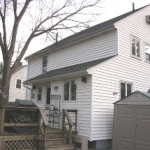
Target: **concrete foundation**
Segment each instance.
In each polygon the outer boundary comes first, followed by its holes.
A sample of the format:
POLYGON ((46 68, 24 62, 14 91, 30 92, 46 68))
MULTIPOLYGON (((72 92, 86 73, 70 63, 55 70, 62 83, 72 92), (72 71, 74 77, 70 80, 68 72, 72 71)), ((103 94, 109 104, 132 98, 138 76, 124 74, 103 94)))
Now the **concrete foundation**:
POLYGON ((112 146, 112 140, 110 139, 106 140, 101 140, 89 142, 89 147, 95 149, 110 149, 112 146))

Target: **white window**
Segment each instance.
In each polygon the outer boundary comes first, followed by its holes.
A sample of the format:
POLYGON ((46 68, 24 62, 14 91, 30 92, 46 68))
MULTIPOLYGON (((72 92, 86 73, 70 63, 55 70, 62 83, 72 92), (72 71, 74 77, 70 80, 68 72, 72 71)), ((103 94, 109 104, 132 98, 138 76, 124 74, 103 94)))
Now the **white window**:
POLYGON ((42 99, 42 87, 38 87, 37 100, 37 101, 41 101, 42 99))
POLYGON ((42 63, 43 69, 42 67, 43 73, 46 73, 47 71, 47 56, 44 56, 43 59, 43 65, 42 63))
POLYGON ((19 79, 17 79, 16 84, 16 88, 22 89, 21 88, 21 80, 19 79))
POLYGON ((121 99, 125 98, 125 97, 130 95, 132 92, 132 84, 130 83, 125 82, 121 82, 120 88, 121 86, 120 93, 121 99))
POLYGON ((140 57, 140 40, 138 38, 132 37, 132 56, 139 57, 140 57))
POLYGON ((149 44, 145 44, 144 50, 145 48, 145 53, 146 61, 150 61, 150 45, 149 44))
POLYGON ((76 86, 77 88, 76 84, 76 80, 71 80, 69 81, 65 81, 64 84, 64 100, 68 101, 71 100, 76 100, 76 86))

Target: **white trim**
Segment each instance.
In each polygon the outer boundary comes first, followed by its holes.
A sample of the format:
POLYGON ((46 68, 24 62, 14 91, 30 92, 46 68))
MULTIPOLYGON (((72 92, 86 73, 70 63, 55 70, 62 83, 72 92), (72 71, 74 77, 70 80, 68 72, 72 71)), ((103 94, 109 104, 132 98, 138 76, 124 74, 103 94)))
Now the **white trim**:
MULTIPOLYGON (((144 60, 146 63, 150 63, 150 59, 149 62, 146 58, 146 56, 145 47, 146 45, 150 47, 150 44, 148 42, 144 41, 143 42, 143 47, 144 51, 143 49, 144 53, 144 60)), ((149 55, 150 55, 150 54, 149 53, 149 55)))
POLYGON ((133 93, 133 82, 128 81, 120 80, 119 85, 120 83, 119 87, 120 87, 119 89, 120 91, 119 90, 120 95, 120 99, 121 99, 121 84, 122 83, 126 84, 125 85, 125 90, 126 88, 125 95, 126 97, 127 95, 127 84, 130 84, 131 86, 131 93, 133 93))
POLYGON ((66 102, 75 102, 77 99, 77 79, 75 78, 69 78, 71 79, 64 80, 63 83, 63 100, 61 101, 66 102), (71 100, 71 81, 74 80, 76 84, 76 100, 71 100), (69 82, 69 100, 65 100, 64 97, 64 84, 65 82, 69 82))
POLYGON ((138 38, 138 37, 134 35, 130 35, 130 53, 132 58, 134 58, 138 60, 142 60, 142 51, 141 44, 142 46, 140 38, 138 38), (135 49, 135 55, 132 54, 132 40, 135 39, 137 41, 139 41, 139 51, 140 57, 137 56, 137 52, 135 49))
POLYGON ((89 140, 92 141, 92 133, 93 129, 92 131, 93 127, 93 90, 94 92, 93 87, 94 83, 93 82, 93 76, 91 76, 91 109, 90 107, 91 111, 90 118, 91 116, 90 121, 90 133, 89 137, 90 135, 89 140))

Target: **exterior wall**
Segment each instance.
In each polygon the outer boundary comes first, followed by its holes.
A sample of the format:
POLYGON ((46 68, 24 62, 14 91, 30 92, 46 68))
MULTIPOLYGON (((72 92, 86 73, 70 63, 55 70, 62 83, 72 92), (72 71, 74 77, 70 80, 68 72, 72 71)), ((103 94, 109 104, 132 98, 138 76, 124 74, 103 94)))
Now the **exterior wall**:
MULTIPOLYGON (((87 82, 85 83, 81 82, 81 77, 74 78, 77 80, 77 94, 76 101, 64 101, 63 98, 63 86, 64 80, 52 81, 51 84, 51 95, 61 95, 61 104, 60 102, 61 109, 77 109, 78 111, 78 118, 77 127, 78 135, 80 135, 90 137, 90 125, 91 115, 90 117, 91 109, 91 76, 87 76, 87 82), (54 90, 55 85, 56 86, 58 86, 58 90, 54 90)), ((42 101, 41 102, 37 102, 37 91, 34 91, 35 97, 33 100, 38 106, 44 109, 46 101, 46 86, 48 86, 48 83, 47 85, 45 84, 46 85, 41 85, 43 89, 42 97, 42 101)))
POLYGON ((150 7, 149 7, 130 16, 122 21, 118 22, 116 25, 118 29, 118 37, 119 55, 113 60, 104 65, 103 64, 94 72, 93 79, 93 114, 92 119, 93 117, 92 130, 92 140, 97 140, 110 139, 112 138, 113 122, 113 103, 120 99, 120 81, 124 81, 133 83, 133 91, 137 90, 145 92, 150 88, 150 63, 146 62, 145 59, 144 46, 144 42, 150 43, 150 25, 145 23, 145 16, 150 14, 150 7), (135 58, 131 57, 131 35, 137 36, 140 40, 141 48, 141 55, 142 55, 140 60, 135 58), (116 95, 113 94, 115 91, 116 95))
POLYGON ((23 85, 23 83, 27 78, 27 66, 25 66, 13 74, 12 75, 10 83, 9 97, 9 101, 12 102, 16 100, 14 99, 20 99, 25 100, 26 98, 26 89, 23 85), (21 89, 17 88, 16 89, 16 85, 17 79, 20 79, 21 81, 21 89))
MULTIPOLYGON (((116 30, 104 34, 82 42, 60 50, 53 52, 48 55, 48 65, 47 67, 48 71, 53 70, 64 67, 82 63, 90 61, 107 57, 117 54, 117 34, 116 30)), ((29 60, 28 75, 28 79, 36 76, 40 74, 42 74, 42 57, 39 57, 32 60, 29 60)))

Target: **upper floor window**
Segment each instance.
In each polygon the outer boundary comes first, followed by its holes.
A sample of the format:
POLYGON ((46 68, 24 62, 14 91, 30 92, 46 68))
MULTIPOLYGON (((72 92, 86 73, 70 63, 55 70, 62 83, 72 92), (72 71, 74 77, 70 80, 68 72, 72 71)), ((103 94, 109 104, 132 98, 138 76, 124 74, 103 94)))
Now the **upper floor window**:
POLYGON ((140 57, 140 40, 138 38, 134 37, 132 37, 132 56, 139 57, 140 57))
POLYGON ((132 92, 132 84, 130 83, 125 82, 121 82, 121 87, 120 91, 121 99, 122 99, 131 94, 132 92))
POLYGON ((42 87, 38 87, 37 100, 37 101, 41 101, 42 99, 42 87))
POLYGON ((146 44, 145 45, 144 49, 145 51, 145 56, 147 61, 150 61, 150 45, 146 44))
POLYGON ((19 79, 17 79, 16 84, 16 88, 22 89, 21 88, 21 80, 19 79))
POLYGON ((43 69, 43 73, 47 72, 47 56, 44 56, 43 59, 43 66, 42 64, 43 68, 41 69, 43 69))
POLYGON ((69 81, 65 81, 64 84, 64 100, 68 100, 66 101, 72 100, 76 100, 76 80, 71 80, 69 81))

